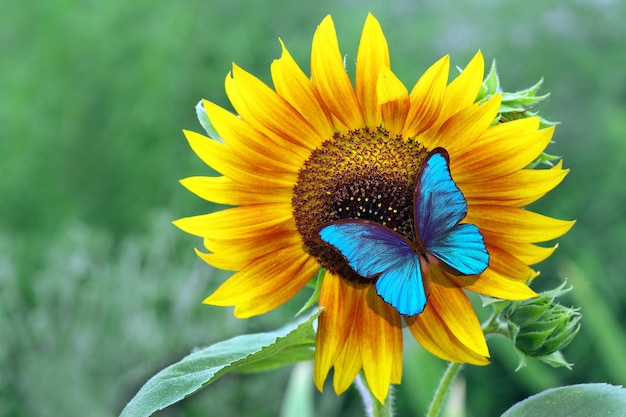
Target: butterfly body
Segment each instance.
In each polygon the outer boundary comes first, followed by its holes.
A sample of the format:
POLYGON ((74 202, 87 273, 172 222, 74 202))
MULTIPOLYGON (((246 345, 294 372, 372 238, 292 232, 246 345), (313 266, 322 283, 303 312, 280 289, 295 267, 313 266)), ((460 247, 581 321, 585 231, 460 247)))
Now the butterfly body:
POLYGON ((402 315, 411 316, 421 313, 426 306, 429 292, 429 273, 432 263, 454 275, 473 275, 482 273, 488 267, 489 257, 482 235, 474 224, 460 224, 467 214, 467 203, 462 193, 451 178, 448 153, 440 147, 429 153, 422 163, 418 174, 414 191, 414 217, 415 241, 411 240, 391 229, 372 221, 356 219, 343 219, 332 222, 318 229, 315 236, 318 241, 332 246, 343 256, 350 267, 362 277, 375 281, 376 293, 402 315))

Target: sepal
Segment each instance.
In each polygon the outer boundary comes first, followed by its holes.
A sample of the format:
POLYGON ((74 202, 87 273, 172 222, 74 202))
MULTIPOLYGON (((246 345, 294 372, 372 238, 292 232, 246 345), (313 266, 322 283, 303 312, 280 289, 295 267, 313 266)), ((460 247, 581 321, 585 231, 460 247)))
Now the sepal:
POLYGON ((209 119, 203 104, 203 100, 200 100, 195 107, 197 117, 199 122, 202 126, 205 131, 210 138, 218 141, 223 143, 224 142, 215 129, 209 119))

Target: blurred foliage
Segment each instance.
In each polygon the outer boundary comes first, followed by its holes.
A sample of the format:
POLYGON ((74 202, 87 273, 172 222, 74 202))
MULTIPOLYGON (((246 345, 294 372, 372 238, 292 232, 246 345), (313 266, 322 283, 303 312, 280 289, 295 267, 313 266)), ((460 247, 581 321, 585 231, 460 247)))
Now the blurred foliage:
MULTIPOLYGON (((279 310, 252 320, 235 320, 230 311, 199 304, 227 275, 197 262, 191 248, 201 243, 175 230, 169 223, 173 218, 211 211, 215 207, 192 196, 176 183, 182 177, 212 173, 188 149, 180 129, 200 130, 193 108, 201 96, 228 107, 222 85, 232 60, 268 82, 270 62, 280 55, 279 36, 306 70, 313 31, 324 15, 332 12, 348 64, 354 61, 360 30, 368 10, 376 14, 390 43, 393 69, 407 85, 414 83, 425 68, 445 53, 460 67, 480 48, 488 61, 496 57, 504 90, 513 91, 533 84, 543 75, 550 100, 539 109, 544 118, 561 121, 549 152, 565 156, 565 165, 573 170, 561 186, 532 208, 550 216, 579 220, 553 257, 542 265, 538 288, 553 287, 568 276, 575 288, 568 301, 583 308, 582 331, 564 353, 575 365, 573 371, 551 369, 532 361, 517 374, 514 350, 500 339, 489 340, 494 364, 483 368, 466 367, 468 416, 497 415, 519 400, 547 387, 584 382, 626 383, 623 355, 626 295, 621 289, 626 263, 626 224, 623 220, 626 118, 626 55, 624 51, 626 3, 615 0, 519 2, 443 0, 393 0, 294 2, 270 0, 122 2, 52 0, 41 2, 0 1, 0 38, 0 310, 0 416, 114 416, 151 374, 188 353, 190 349, 246 332, 275 329, 292 316, 308 294, 279 310)), ((277 416, 289 369, 262 375, 230 376, 184 404, 158 414, 165 416, 233 415, 277 416)), ((443 365, 407 339, 404 382, 397 392, 399 415, 423 413, 443 365)), ((317 415, 361 415, 357 398, 350 392, 337 399, 329 388, 314 397, 317 415)))

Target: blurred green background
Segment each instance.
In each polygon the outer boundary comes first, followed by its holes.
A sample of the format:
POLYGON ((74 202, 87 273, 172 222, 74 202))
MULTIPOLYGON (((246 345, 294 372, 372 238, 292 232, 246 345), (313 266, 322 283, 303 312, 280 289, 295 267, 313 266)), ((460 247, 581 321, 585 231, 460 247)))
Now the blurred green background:
MULTIPOLYGON (((555 255, 539 267, 543 271, 536 288, 553 287, 567 277, 576 289, 564 303, 583 307, 583 330, 564 354, 576 364, 572 371, 550 368, 536 362, 516 373, 516 355, 505 341, 491 340, 492 366, 465 369, 467 416, 496 416, 520 399, 551 386, 587 382, 626 384, 625 339, 626 297, 622 276, 626 268, 625 175, 626 163, 626 3, 616 0, 517 2, 490 0, 398 0, 293 2, 281 0, 93 1, 50 0, 38 2, 0 0, 0 347, 0 416, 115 416, 152 374, 198 347, 246 332, 272 330, 291 318, 307 294, 272 313, 249 320, 235 320, 230 309, 203 306, 200 301, 228 276, 199 262, 191 249, 202 242, 175 229, 170 220, 216 209, 185 191, 176 181, 187 176, 212 174, 189 150, 180 129, 200 130, 193 107, 202 96, 229 108, 222 86, 232 60, 269 82, 269 64, 280 55, 279 35, 303 68, 308 68, 310 44, 315 27, 328 12, 334 16, 342 49, 352 63, 363 22, 369 10, 380 20, 390 45, 393 69, 407 85, 412 85, 424 69, 444 54, 451 54, 453 65, 464 66, 478 49, 496 61, 506 91, 525 88, 545 76, 544 90, 553 94, 540 110, 546 118, 560 121, 550 153, 562 155, 571 172, 562 185, 532 208, 554 217, 579 220, 573 230, 562 239, 555 255)), ((290 369, 283 369, 264 375, 229 375, 189 400, 158 413, 162 416, 278 416, 290 369)), ((444 365, 409 340, 405 349, 404 381, 397 392, 398 415, 422 415, 444 365)), ((329 385, 324 394, 315 393, 316 416, 361 416, 359 401, 352 390, 337 398, 329 385)))

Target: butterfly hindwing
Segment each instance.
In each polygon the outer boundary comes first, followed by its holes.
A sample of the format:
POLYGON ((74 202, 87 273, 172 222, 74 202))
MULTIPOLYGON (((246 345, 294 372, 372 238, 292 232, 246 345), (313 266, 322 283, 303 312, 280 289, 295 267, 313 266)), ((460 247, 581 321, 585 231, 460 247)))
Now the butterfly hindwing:
POLYGON ((467 214, 467 201, 451 176, 449 166, 449 158, 447 152, 440 147, 431 152, 423 162, 419 172, 414 197, 415 204, 414 211, 417 233, 424 245, 426 251, 445 263, 461 275, 469 275, 480 274, 487 268, 489 261, 489 255, 486 249, 482 235, 476 226, 469 224, 459 224, 467 214))
POLYGON ((489 262, 489 256, 486 250, 483 238, 476 226, 472 224, 459 224, 450 230, 446 235, 438 237, 438 239, 429 244, 429 252, 454 270, 455 275, 473 275, 482 273, 487 267, 489 262))
POLYGON ((330 245, 340 252, 354 271, 365 278, 376 279, 376 290, 379 296, 393 307, 401 314, 410 316, 420 313, 425 308, 427 296, 421 274, 419 256, 410 242, 399 234, 388 228, 373 222, 362 220, 341 220, 329 224, 318 230, 317 234, 322 241, 330 245))
POLYGON ((383 300, 392 306, 401 314, 408 316, 412 316, 420 313, 424 310, 427 300, 427 292, 424 284, 425 282, 420 265, 419 254, 414 256, 407 257, 396 267, 383 272, 378 279, 375 285, 377 293, 383 300))

